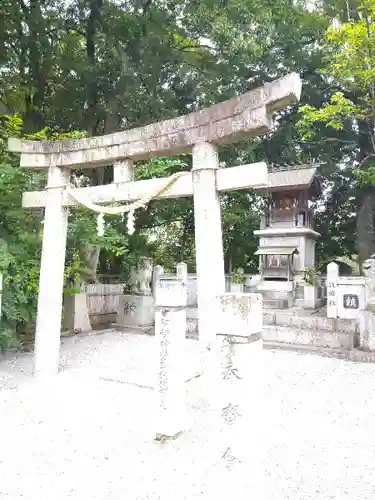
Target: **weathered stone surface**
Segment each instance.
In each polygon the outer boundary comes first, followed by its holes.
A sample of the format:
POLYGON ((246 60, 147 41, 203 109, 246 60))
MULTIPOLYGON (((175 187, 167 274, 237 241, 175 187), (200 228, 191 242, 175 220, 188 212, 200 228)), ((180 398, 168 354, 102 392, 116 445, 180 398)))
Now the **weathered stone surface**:
POLYGON ((270 130, 273 112, 299 100, 301 89, 301 81, 299 75, 293 73, 247 93, 194 113, 143 127, 99 137, 72 140, 52 141, 21 141, 17 139, 9 139, 9 151, 22 153, 20 167, 35 168, 45 168, 51 165, 66 166, 77 168, 106 165, 123 158, 142 159, 154 155, 174 154, 191 149, 194 144, 204 141, 216 143, 227 142, 235 142, 248 135, 259 135, 270 130))
POLYGON ((216 145, 200 143, 193 146, 193 179, 195 234, 196 267, 198 286, 198 309, 200 340, 208 345, 215 338, 215 333, 212 327, 212 320, 217 317, 217 295, 225 292, 224 256, 222 232, 220 196, 216 188, 216 174, 220 172, 216 145))
POLYGON ((186 281, 180 280, 179 279, 160 276, 156 284, 156 288, 155 301, 157 307, 161 306, 170 307, 186 307, 187 286, 186 281))
POLYGON ((253 294, 235 293, 227 293, 219 297, 219 314, 217 324, 217 333, 223 335, 233 335, 247 337, 251 334, 261 332, 263 323, 262 308, 262 295, 258 293, 253 294))
POLYGON ((155 317, 155 338, 158 345, 155 389, 156 401, 156 430, 157 438, 176 438, 185 428, 185 393, 184 386, 186 365, 185 367, 184 348, 186 329, 186 303, 187 299, 186 288, 186 267, 185 263, 180 263, 178 269, 179 277, 175 279, 160 278, 156 285, 156 301, 157 305, 155 317))
POLYGON ((375 350, 375 253, 363 262, 363 271, 365 278, 365 286, 366 290, 365 295, 365 309, 361 314, 359 319, 360 327, 360 347, 366 350, 375 350))
POLYGON ((79 331, 83 334, 92 330, 88 312, 87 301, 86 293, 78 293, 71 295, 64 295, 64 311, 63 324, 64 330, 72 330, 79 331))
MULTIPOLYGON (((262 440, 263 398, 263 342, 261 338, 262 324, 262 298, 260 294, 235 294, 227 293, 219 296, 220 312, 216 338, 212 351, 212 361, 208 366, 211 370, 209 399, 211 412, 212 432, 211 440, 217 445, 216 459, 219 469, 218 481, 222 482, 223 488, 228 488, 231 483, 235 492, 235 483, 241 476, 252 474, 252 486, 251 497, 258 500, 263 497, 259 489, 262 483, 263 473, 260 458, 262 454, 262 440)), ((245 498, 240 494, 238 498, 245 498)))
POLYGON ((149 295, 127 294, 119 297, 119 303, 116 321, 117 326, 124 327, 136 327, 141 328, 150 327, 154 324, 155 306, 155 301, 153 297, 149 295))
POLYGON ((35 360, 34 368, 36 377, 48 379, 52 375, 57 374, 59 365, 60 332, 61 328, 65 255, 68 218, 68 210, 62 206, 62 195, 63 190, 60 186, 69 180, 69 172, 52 166, 48 173, 47 199, 44 222, 44 232, 40 273, 34 356, 35 360))
POLYGON ((355 339, 354 333, 349 333, 341 331, 334 331, 300 328, 292 326, 266 325, 262 331, 263 339, 266 341, 280 342, 292 344, 334 348, 352 349, 354 345, 355 339))

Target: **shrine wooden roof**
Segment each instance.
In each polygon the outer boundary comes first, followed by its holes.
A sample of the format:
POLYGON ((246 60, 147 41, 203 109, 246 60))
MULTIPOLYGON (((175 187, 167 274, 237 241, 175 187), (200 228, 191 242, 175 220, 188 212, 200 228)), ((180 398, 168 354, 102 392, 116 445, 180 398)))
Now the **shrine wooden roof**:
POLYGON ((299 254, 298 249, 295 247, 259 247, 257 251, 253 254, 256 255, 290 255, 299 254))
POLYGON ((267 191, 275 191, 292 190, 296 189, 301 190, 308 189, 314 185, 319 194, 321 190, 320 182, 317 176, 317 168, 309 165, 294 168, 282 169, 269 172, 269 181, 267 191))

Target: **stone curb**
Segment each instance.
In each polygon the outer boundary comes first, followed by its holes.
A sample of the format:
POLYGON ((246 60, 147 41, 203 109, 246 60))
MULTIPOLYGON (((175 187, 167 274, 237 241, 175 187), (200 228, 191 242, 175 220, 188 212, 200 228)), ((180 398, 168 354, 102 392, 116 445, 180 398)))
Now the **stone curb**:
POLYGON ((291 344, 286 343, 270 342, 264 341, 264 348, 271 350, 287 350, 302 353, 319 355, 324 357, 335 358, 349 361, 367 363, 375 363, 375 352, 364 351, 357 349, 352 349, 348 350, 340 349, 326 348, 311 346, 291 344))

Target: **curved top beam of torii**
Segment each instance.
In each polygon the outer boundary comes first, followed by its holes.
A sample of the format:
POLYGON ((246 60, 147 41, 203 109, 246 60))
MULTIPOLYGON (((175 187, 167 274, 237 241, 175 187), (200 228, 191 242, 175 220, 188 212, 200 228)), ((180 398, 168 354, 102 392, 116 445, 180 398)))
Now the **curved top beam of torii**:
POLYGON ((235 142, 246 136, 261 135, 271 129, 273 112, 299 100, 302 86, 300 76, 295 72, 244 94, 202 110, 186 115, 146 126, 118 132, 107 135, 89 138, 55 141, 23 141, 11 138, 8 144, 9 151, 21 153, 20 167, 42 169, 53 165, 71 168, 93 168, 110 164, 125 158, 137 160, 159 155, 171 155, 191 150, 194 144, 204 141, 217 144, 235 142))

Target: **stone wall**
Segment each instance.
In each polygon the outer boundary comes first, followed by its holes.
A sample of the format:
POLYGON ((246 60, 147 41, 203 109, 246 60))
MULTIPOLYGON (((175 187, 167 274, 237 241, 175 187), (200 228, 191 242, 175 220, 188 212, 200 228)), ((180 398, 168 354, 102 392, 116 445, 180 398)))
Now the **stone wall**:
POLYGON ((119 304, 120 297, 123 293, 125 283, 119 283, 107 284, 97 283, 84 286, 84 291, 86 294, 88 311, 91 323, 93 327, 101 325, 104 326, 115 322, 119 304))

